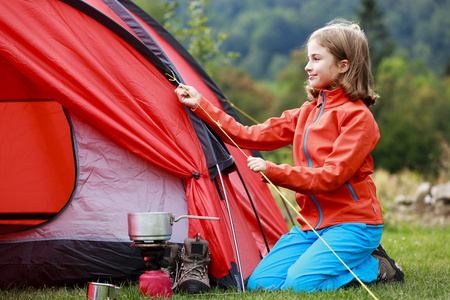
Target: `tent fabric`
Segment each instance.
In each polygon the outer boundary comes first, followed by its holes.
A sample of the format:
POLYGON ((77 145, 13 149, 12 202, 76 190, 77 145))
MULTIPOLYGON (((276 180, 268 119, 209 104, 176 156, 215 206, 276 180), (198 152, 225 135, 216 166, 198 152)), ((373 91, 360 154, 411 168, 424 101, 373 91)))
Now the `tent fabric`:
MULTIPOLYGON (((202 147, 210 174, 213 179, 217 176, 217 172, 216 165, 218 165, 222 171, 234 167, 234 161, 232 157, 224 148, 223 143, 216 141, 210 130, 208 130, 207 125, 190 110, 191 109, 186 108, 189 117, 196 131, 196 133, 202 147)), ((149 49, 167 66, 169 66, 170 70, 169 78, 173 75, 173 79, 184 83, 183 79, 178 72, 176 67, 171 61, 164 51, 141 23, 121 4, 115 0, 101 0, 117 15, 118 15, 133 32, 145 45, 149 49)))
POLYGON ((70 127, 67 122, 67 118, 61 105, 52 99, 19 72, 6 60, 0 56, 0 125, 0 144, 2 149, 0 163, 0 183, 1 199, 9 201, 2 201, 0 207, 0 234, 12 232, 43 223, 54 217, 66 204, 72 193, 75 185, 75 167, 70 127))
MULTIPOLYGON (((139 18, 133 20, 149 33, 149 39, 157 42, 151 50, 127 24, 104 3, 117 4, 112 1, 69 1, 43 0, 38 3, 25 1, 4 1, 0 3, 0 58, 24 80, 17 80, 16 93, 11 89, 8 104, 26 90, 50 100, 51 106, 58 109, 58 123, 66 120, 65 151, 69 167, 64 172, 67 187, 58 198, 65 200, 51 210, 55 217, 40 226, 29 230, 0 236, 0 254, 9 258, 8 262, 0 262, 0 283, 5 285, 22 281, 38 284, 50 284, 64 281, 65 277, 55 277, 54 268, 65 269, 81 282, 97 276, 102 277, 122 278, 136 274, 137 263, 130 263, 130 271, 120 271, 124 255, 136 262, 140 259, 134 250, 122 252, 124 243, 128 242, 126 213, 142 211, 169 211, 173 213, 221 217, 219 222, 192 219, 174 224, 172 242, 179 242, 198 233, 210 242, 211 255, 210 276, 227 283, 231 277, 236 276, 236 256, 226 207, 211 176, 207 159, 207 145, 218 164, 223 159, 225 169, 235 162, 237 167, 246 165, 244 157, 231 147, 227 148, 233 159, 225 152, 212 152, 222 145, 211 137, 206 129, 179 104, 173 91, 174 85, 164 74, 172 71, 188 84, 195 84, 209 99, 217 99, 214 89, 178 52, 146 23, 139 18), (84 262, 92 260, 98 263, 89 269, 84 262), (166 54, 163 60, 155 52, 166 54), (201 143, 199 136, 209 136, 201 143)), ((223 176, 231 204, 238 240, 242 247, 243 275, 248 278, 265 250, 260 230, 254 221, 255 215, 250 207, 246 190, 251 194, 260 213, 263 227, 271 245, 288 229, 267 188, 258 176, 244 168, 240 168, 245 182, 229 169, 223 176)), ((6 101, 0 102, 0 120, 5 114, 6 101)), ((6 152, 3 142, 0 146, 0 158, 6 152)), ((1 73, 3 80, 8 75, 1 73)))
MULTIPOLYGON (((130 246, 127 230, 127 212, 135 212, 148 211, 150 207, 155 211, 169 211, 178 216, 186 213, 187 204, 181 179, 157 167, 119 147, 96 129, 72 115, 71 122, 77 137, 77 153, 79 167, 77 191, 67 207, 58 217, 43 226, 31 230, 0 236, 0 252, 3 259, 0 263, 0 286, 7 286, 12 283, 18 284, 25 280, 28 284, 37 286, 50 285, 66 285, 100 279, 134 279, 145 271, 139 249, 130 246)), ((173 225, 172 242, 182 242, 188 231, 188 221, 183 219, 173 225)))
POLYGON ((50 214, 59 212, 65 204, 54 199, 68 199, 74 187, 74 178, 75 174, 70 136, 70 130, 61 107, 55 101, 17 101, 5 102, 1 103, 0 140, 5 141, 11 141, 4 148, 3 156, 9 159, 1 159, 1 170, 8 175, 3 177, 1 184, 2 196, 12 200, 1 205, 1 214, 50 214), (29 189, 23 189, 23 179, 27 180, 26 185, 29 189), (48 194, 47 190, 53 190, 52 196, 48 194), (65 127, 58 126, 64 123, 61 121, 65 121, 65 127), (42 147, 33 147, 38 143, 42 147), (28 199, 33 199, 32 203, 28 199))
MULTIPOLYGON (((177 40, 172 37, 169 33, 148 14, 128 0, 120 0, 120 2, 130 10, 160 46, 171 60, 176 66, 178 71, 188 84, 195 86, 203 95, 218 107, 222 107, 239 122, 242 122, 231 107, 228 102, 224 101, 226 98, 214 82, 195 60, 177 40)), ((243 177, 253 184, 245 185, 249 191, 261 218, 263 228, 266 228, 266 234, 270 240, 277 240, 279 236, 283 231, 271 231, 270 228, 286 228, 284 220, 280 213, 275 201, 265 201, 272 198, 270 191, 260 179, 260 175, 253 172, 247 167, 246 157, 237 148, 227 145, 227 148, 235 160, 243 177), (277 215, 272 215, 273 211, 277 215)), ((239 201, 240 207, 239 211, 252 211, 251 205, 245 192, 244 187, 240 182, 238 176, 234 176, 235 180, 233 183, 235 189, 240 189, 241 201, 239 201)), ((252 228, 252 232, 259 232, 260 230, 256 222, 252 222, 248 225, 252 228)), ((247 155, 261 155, 252 151, 244 150, 247 155)), ((254 221, 254 216, 250 219, 254 221)))
MULTIPOLYGON (((178 71, 182 77, 186 79, 186 83, 194 86, 208 99, 217 106, 221 107, 238 121, 242 122, 231 106, 226 100, 226 98, 214 82, 204 70, 177 40, 172 37, 159 23, 132 2, 128 0, 120 0, 121 3, 131 11, 142 25, 163 50, 166 54, 176 66, 178 71)), ((241 166, 240 171, 245 179, 246 177, 251 184, 246 186, 250 191, 252 198, 256 199, 256 204, 260 204, 257 211, 261 211, 262 219, 266 216, 270 216, 273 211, 277 212, 276 218, 272 218, 265 225, 270 229, 272 225, 276 228, 286 228, 285 222, 279 213, 279 210, 274 201, 265 201, 265 199, 272 198, 270 191, 265 184, 261 182, 260 175, 253 172, 247 167, 246 157, 235 147, 227 145, 227 148, 235 160, 237 165, 241 166)), ((254 151, 242 150, 248 155, 258 156, 260 154, 254 151)), ((243 201, 242 205, 249 205, 248 201, 243 201)), ((273 235, 270 239, 277 239, 273 235)), ((243 186, 237 183, 236 186, 243 186)), ((279 231, 274 235, 279 235, 279 231)), ((244 194, 244 190, 240 191, 244 194)), ((268 234, 271 234, 269 230, 268 234)))

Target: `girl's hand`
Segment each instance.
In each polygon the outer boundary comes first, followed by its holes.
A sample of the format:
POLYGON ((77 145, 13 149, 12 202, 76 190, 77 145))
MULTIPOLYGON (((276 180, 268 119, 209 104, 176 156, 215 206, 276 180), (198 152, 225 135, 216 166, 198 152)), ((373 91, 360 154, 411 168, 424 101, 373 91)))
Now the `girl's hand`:
POLYGON ((181 84, 174 90, 177 95, 181 103, 191 108, 191 109, 195 109, 198 105, 198 101, 200 100, 200 95, 194 87, 188 86, 181 84))
POLYGON ((249 156, 247 162, 248 162, 248 166, 252 171, 256 172, 260 172, 265 173, 265 172, 267 168, 267 162, 263 159, 262 158, 249 156))

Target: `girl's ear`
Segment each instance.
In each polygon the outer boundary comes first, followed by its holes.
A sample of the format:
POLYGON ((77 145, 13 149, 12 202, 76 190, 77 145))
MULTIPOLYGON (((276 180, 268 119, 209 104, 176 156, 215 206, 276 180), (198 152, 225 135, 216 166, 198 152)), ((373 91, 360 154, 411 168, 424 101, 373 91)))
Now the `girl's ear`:
POLYGON ((340 73, 344 73, 347 72, 350 66, 349 61, 345 59, 339 62, 340 73))

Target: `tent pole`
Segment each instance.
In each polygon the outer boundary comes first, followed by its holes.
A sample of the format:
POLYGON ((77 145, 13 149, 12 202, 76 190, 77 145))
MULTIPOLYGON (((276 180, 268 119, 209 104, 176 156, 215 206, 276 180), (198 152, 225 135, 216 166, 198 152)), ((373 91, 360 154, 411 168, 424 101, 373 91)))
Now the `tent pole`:
POLYGON ((251 204, 256 218, 260 228, 266 247, 268 253, 270 252, 270 248, 268 244, 267 240, 260 218, 253 201, 251 196, 244 181, 239 169, 237 169, 237 172, 245 190, 251 204))
POLYGON ((217 163, 216 165, 218 172, 219 177, 221 182, 225 200, 226 200, 226 203, 230 221, 233 236, 234 242, 237 258, 238 265, 240 276, 242 291, 245 292, 245 288, 243 276, 242 267, 240 259, 239 249, 238 247, 237 240, 234 227, 234 223, 233 223, 231 211, 225 187, 221 173, 220 167, 219 167, 217 163))

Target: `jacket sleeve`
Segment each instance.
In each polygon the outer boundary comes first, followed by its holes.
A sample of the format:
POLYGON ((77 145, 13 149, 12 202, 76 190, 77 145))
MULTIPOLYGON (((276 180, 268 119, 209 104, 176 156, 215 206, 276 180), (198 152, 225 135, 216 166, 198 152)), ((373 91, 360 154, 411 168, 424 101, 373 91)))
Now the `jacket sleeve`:
MULTIPOLYGON (((343 113, 339 126, 340 134, 333 144, 332 152, 326 157, 322 166, 318 167, 297 166, 293 167, 285 164, 277 165, 269 161, 265 175, 276 185, 291 189, 302 194, 314 194, 334 191, 348 181, 364 165, 371 165, 372 160, 370 156, 370 153, 378 142, 380 138, 378 127, 369 110, 357 110, 343 113)), ((372 172, 372 166, 367 168, 367 172, 372 172)))
POLYGON ((250 126, 246 126, 239 123, 232 117, 220 109, 216 107, 203 97, 200 98, 199 105, 193 111, 203 120, 216 132, 221 136, 224 141, 230 144, 234 144, 230 138, 241 148, 266 151, 280 148, 288 145, 292 143, 295 132, 296 119, 298 114, 299 109, 284 112, 282 116, 278 118, 272 118, 261 124, 250 126))

